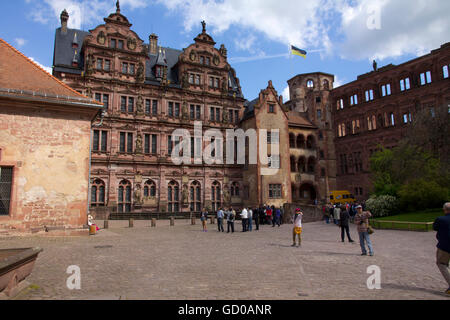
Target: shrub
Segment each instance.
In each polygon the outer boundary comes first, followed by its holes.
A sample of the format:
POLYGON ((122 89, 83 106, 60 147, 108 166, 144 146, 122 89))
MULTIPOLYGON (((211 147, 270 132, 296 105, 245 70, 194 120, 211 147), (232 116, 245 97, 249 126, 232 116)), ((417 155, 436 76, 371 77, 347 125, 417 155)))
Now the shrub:
POLYGON ((398 206, 398 201, 396 197, 388 195, 382 195, 380 196, 373 196, 366 201, 366 209, 370 211, 374 217, 380 217, 385 216, 392 215, 398 206))
POLYGON ((415 179, 401 186, 398 193, 399 195, 401 208, 408 211, 415 211, 425 209, 441 207, 449 198, 449 189, 439 185, 436 181, 432 181, 423 179, 415 179))

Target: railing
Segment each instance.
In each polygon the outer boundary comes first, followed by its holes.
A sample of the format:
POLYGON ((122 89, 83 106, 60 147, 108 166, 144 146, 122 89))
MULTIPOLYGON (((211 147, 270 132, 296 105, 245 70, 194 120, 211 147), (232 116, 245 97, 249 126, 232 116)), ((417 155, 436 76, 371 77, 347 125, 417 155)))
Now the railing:
POLYGON ((389 229, 398 230, 421 231, 425 231, 427 232, 432 230, 432 228, 433 222, 418 222, 396 221, 374 220, 370 220, 370 225, 376 229, 389 229))

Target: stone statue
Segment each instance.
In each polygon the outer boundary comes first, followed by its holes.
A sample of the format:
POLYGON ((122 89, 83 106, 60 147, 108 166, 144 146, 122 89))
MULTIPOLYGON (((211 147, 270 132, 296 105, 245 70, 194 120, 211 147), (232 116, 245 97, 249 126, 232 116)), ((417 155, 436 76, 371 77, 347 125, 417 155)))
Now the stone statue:
POLYGON ((136 153, 140 154, 141 152, 142 154, 142 138, 141 134, 138 134, 136 141, 136 153))
POLYGON ((93 73, 94 71, 95 64, 93 55, 91 54, 88 55, 87 64, 87 69, 86 73, 89 75, 93 73))
POLYGON ((223 114, 223 123, 227 124, 229 121, 229 116, 228 109, 224 109, 223 114))
POLYGON ((202 32, 205 33, 206 31, 206 23, 204 20, 201 22, 202 26, 202 32))
POLYGON ((222 44, 219 51, 223 57, 227 58, 227 49, 226 49, 224 44, 222 44))
POLYGON ((226 78, 224 76, 222 79, 222 92, 224 93, 228 93, 228 83, 226 78))
POLYGON ((224 201, 226 204, 230 204, 231 200, 229 189, 228 187, 224 189, 224 201))
POLYGON ((137 106, 137 114, 143 114, 144 112, 144 103, 143 98, 140 94, 140 96, 138 96, 136 104, 137 106))
POLYGON ((137 67, 136 77, 137 81, 142 83, 143 81, 144 83, 145 77, 144 70, 144 66, 142 62, 140 62, 138 68, 137 67))
POLYGON ((134 193, 133 195, 134 203, 135 205, 139 205, 142 204, 142 200, 141 187, 138 183, 135 187, 134 193))
POLYGON ((189 88, 189 83, 188 76, 187 72, 184 72, 182 76, 182 87, 185 88, 189 88))
POLYGON ((374 71, 377 71, 377 64, 376 60, 373 60, 373 67, 374 71))
POLYGON ((189 119, 189 115, 187 102, 185 101, 184 100, 182 107, 182 119, 189 119))
POLYGON ((187 184, 184 184, 182 194, 182 201, 184 204, 188 203, 189 199, 188 194, 188 188, 187 184))

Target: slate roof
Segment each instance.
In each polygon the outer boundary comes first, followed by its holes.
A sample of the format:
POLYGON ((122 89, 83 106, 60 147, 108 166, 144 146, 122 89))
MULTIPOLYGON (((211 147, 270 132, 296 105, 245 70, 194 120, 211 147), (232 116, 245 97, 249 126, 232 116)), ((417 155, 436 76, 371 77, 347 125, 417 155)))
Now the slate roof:
MULTIPOLYGON (((81 75, 84 67, 83 48, 84 38, 90 34, 89 32, 76 29, 67 29, 66 35, 62 33, 61 28, 56 29, 53 62, 53 70, 57 72, 71 73, 81 75), (76 33, 78 44, 78 48, 73 48, 72 44, 76 33), (79 67, 73 67, 74 56, 79 67)), ((170 82, 170 87, 181 88, 181 84, 178 75, 177 65, 179 56, 184 51, 166 47, 160 47, 165 54, 165 58, 159 54, 155 55, 148 54, 148 58, 146 61, 146 79, 144 83, 158 85, 160 84, 155 75, 155 66, 157 62, 167 65, 168 69, 167 77, 170 82)), ((231 70, 230 69, 229 76, 231 81, 230 86, 229 97, 236 93, 236 97, 243 98, 243 95, 231 70)), ((146 48, 150 44, 144 44, 146 48)))

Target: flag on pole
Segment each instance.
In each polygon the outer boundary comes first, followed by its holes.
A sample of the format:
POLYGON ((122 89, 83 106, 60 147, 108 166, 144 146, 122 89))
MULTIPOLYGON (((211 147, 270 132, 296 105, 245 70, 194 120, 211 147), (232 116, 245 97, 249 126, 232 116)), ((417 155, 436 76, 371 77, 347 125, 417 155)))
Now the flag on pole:
POLYGON ((302 57, 305 58, 306 58, 307 52, 304 50, 298 48, 292 45, 291 46, 291 52, 293 55, 297 55, 302 57))

